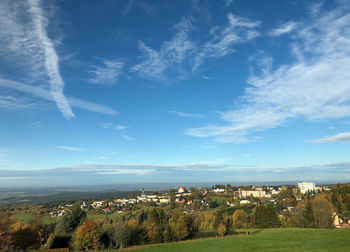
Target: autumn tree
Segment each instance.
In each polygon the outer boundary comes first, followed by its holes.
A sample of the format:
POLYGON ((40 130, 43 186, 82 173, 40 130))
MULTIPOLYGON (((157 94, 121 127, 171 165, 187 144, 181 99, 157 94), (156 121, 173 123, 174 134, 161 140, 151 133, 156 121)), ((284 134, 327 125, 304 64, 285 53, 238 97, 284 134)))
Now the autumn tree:
POLYGON ((77 250, 88 250, 92 249, 97 250, 99 247, 99 243, 100 235, 98 231, 98 227, 95 221, 93 220, 86 220, 86 221, 82 223, 82 225, 77 228, 73 235, 73 247, 77 250))
POLYGON ((23 224, 19 222, 12 226, 12 228, 11 232, 12 236, 13 244, 15 248, 20 250, 24 250, 24 251, 30 248, 34 249, 39 247, 40 245, 40 239, 38 227, 35 225, 27 224, 23 224))
POLYGON ((333 221, 332 213, 333 213, 332 207, 328 200, 324 198, 318 197, 317 197, 313 200, 312 205, 314 218, 316 227, 321 228, 328 228, 332 227, 333 221))
POLYGON ((232 217, 233 221, 233 227, 239 229, 243 228, 247 228, 248 226, 248 221, 249 221, 248 217, 249 217, 247 213, 244 210, 240 209, 239 209, 234 212, 232 217))
POLYGON ((177 212, 173 214, 173 215, 169 220, 169 224, 174 234, 174 236, 176 239, 177 240, 183 240, 188 237, 189 233, 189 231, 188 222, 186 217, 183 213, 179 212, 177 212))
POLYGON ((217 231, 220 236, 223 237, 227 234, 227 229, 225 225, 226 224, 220 223, 218 226, 218 231, 217 231))

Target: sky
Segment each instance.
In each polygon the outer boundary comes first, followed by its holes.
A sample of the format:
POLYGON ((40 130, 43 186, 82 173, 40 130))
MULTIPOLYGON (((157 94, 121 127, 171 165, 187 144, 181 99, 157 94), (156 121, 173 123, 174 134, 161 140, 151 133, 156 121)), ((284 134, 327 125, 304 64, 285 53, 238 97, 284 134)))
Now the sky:
POLYGON ((123 183, 184 182, 203 182, 322 181, 341 182, 350 180, 350 6, 349 1, 227 0, 204 1, 188 0, 153 0, 77 1, 1 0, 0 8, 0 187, 48 185, 82 185, 123 183))

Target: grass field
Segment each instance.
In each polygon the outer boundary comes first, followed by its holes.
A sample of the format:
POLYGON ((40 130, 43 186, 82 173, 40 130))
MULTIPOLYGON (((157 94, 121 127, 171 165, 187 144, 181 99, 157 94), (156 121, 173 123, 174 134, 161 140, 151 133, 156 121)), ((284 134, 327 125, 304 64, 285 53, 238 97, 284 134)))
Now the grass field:
POLYGON ((334 229, 330 230, 312 229, 282 229, 276 229, 256 230, 254 235, 245 235, 231 236, 223 238, 211 238, 188 241, 153 245, 148 245, 126 249, 129 251, 154 252, 164 251, 175 252, 181 251, 182 252, 209 252, 218 251, 222 252, 237 251, 321 251, 350 251, 350 229, 334 229))
MULTIPOLYGON (((30 223, 31 221, 35 219, 35 216, 27 214, 25 215, 20 215, 16 216, 17 220, 18 220, 26 224, 30 223)), ((40 216, 39 218, 41 219, 42 223, 47 224, 53 223, 57 222, 59 218, 53 218, 49 216, 40 216)))
MULTIPOLYGON (((31 221, 35 219, 35 216, 28 214, 22 214, 24 215, 19 215, 15 216, 16 219, 26 224, 31 222, 31 221)), ((115 219, 116 217, 116 215, 112 215, 94 214, 88 214, 87 217, 89 219, 96 219, 94 220, 106 218, 109 219, 115 219)), ((57 222, 60 218, 61 217, 53 218, 49 216, 41 216, 39 217, 44 224, 48 224, 57 222)))

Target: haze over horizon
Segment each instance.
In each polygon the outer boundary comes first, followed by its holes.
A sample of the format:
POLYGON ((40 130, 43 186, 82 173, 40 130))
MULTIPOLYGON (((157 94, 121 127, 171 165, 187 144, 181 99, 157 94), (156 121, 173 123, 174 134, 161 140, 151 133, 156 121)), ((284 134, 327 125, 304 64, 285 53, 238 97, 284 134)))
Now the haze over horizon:
POLYGON ((144 0, 98 1, 78 1, 2 0, 0 4, 0 166, 0 187, 19 187, 41 185, 92 185, 116 183, 230 182, 327 181, 336 183, 350 180, 350 3, 346 1, 241 1, 237 0, 199 1, 148 1, 144 0))

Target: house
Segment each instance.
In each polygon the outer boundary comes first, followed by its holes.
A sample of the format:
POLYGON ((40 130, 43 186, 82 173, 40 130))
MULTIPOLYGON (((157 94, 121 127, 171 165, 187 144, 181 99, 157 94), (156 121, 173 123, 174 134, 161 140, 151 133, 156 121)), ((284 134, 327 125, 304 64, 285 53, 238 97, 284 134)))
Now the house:
POLYGON ((178 193, 184 193, 185 192, 185 188, 183 187, 179 187, 178 189, 178 193))

